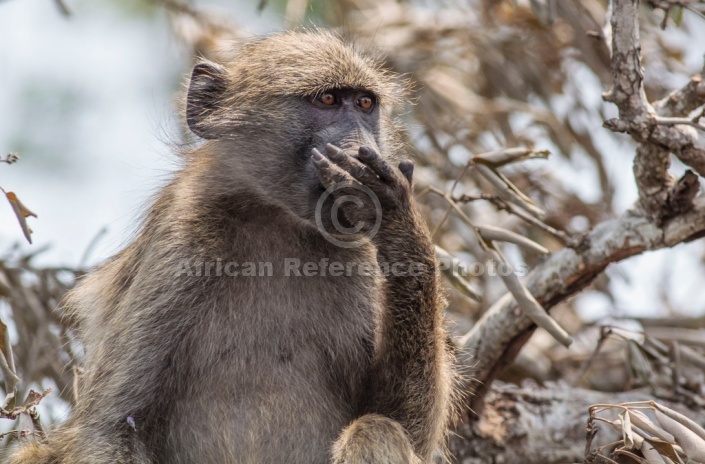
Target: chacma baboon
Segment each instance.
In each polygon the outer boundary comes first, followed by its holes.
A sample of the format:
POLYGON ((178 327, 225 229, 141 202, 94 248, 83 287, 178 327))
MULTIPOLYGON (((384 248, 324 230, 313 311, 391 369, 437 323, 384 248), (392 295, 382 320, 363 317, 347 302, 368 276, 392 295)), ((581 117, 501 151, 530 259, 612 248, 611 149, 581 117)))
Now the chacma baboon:
POLYGON ((14 464, 271 463, 393 463, 430 462, 444 440, 452 407, 453 357, 445 334, 433 244, 413 200, 411 185, 413 165, 399 156, 402 147, 390 112, 401 94, 396 78, 328 32, 302 31, 269 36, 241 46, 229 64, 199 63, 192 72, 185 115, 189 128, 205 142, 183 155, 184 167, 159 194, 134 242, 83 280, 67 297, 66 310, 77 319, 85 349, 85 372, 71 417, 51 434, 47 442, 24 445, 13 459, 14 464))

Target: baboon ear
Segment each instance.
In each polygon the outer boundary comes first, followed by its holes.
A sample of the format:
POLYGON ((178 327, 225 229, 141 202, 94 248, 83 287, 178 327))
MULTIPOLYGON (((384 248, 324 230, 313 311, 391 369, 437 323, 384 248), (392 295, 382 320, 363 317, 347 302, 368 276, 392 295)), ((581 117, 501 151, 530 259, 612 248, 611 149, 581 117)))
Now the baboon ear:
POLYGON ((213 139, 218 137, 212 117, 220 102, 227 87, 226 73, 224 68, 212 62, 202 62, 195 66, 192 73, 187 96, 186 117, 188 126, 196 135, 208 139, 213 139))

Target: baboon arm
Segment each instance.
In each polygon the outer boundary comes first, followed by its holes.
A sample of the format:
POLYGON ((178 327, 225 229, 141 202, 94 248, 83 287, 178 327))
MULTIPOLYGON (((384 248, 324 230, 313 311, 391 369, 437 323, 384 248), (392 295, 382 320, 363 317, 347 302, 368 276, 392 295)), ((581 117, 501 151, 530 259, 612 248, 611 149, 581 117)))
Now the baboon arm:
POLYGON ((450 396, 452 380, 451 355, 447 350, 442 311, 443 300, 436 270, 437 265, 431 240, 426 228, 412 203, 408 212, 398 220, 389 222, 379 231, 377 242, 382 269, 385 273, 384 308, 378 332, 371 381, 372 410, 396 420, 407 430, 417 454, 428 459, 442 439, 450 412, 450 396))
POLYGON ((384 277, 380 315, 375 336, 375 348, 367 393, 364 397, 366 412, 377 413, 395 420, 406 430, 417 454, 426 460, 430 459, 435 447, 442 441, 449 415, 452 378, 451 359, 443 327, 442 306, 433 244, 423 221, 417 212, 412 191, 413 163, 404 160, 395 168, 374 149, 360 146, 356 157, 329 144, 325 155, 313 149, 312 160, 322 185, 331 188, 341 185, 352 186, 339 192, 354 195, 356 191, 367 191, 377 200, 370 203, 357 196, 362 207, 344 210, 351 223, 366 224, 381 214, 380 228, 371 238, 378 251, 378 261, 384 277))

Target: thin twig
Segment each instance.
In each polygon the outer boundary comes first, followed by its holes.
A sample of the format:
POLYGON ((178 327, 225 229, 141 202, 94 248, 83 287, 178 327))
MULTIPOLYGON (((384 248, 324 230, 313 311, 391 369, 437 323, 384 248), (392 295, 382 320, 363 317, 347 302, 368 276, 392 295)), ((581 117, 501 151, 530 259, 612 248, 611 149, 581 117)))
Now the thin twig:
POLYGON ((556 237, 566 245, 572 247, 578 246, 579 240, 575 239, 564 232, 556 229, 519 208, 496 195, 489 194, 469 195, 464 194, 459 197, 451 197, 455 202, 464 203, 475 201, 484 200, 491 202, 499 211, 504 210, 518 217, 524 221, 556 237))
MULTIPOLYGON (((472 165, 473 164, 469 161, 463 168, 459 175, 455 179, 448 193, 451 196, 456 187, 465 174, 472 165)), ((444 215, 434 229, 431 235, 432 239, 435 237, 449 216, 452 208, 452 206, 449 206, 444 213, 444 215)))
POLYGON ((683 125, 687 125, 695 128, 704 132, 705 132, 705 127, 699 124, 693 120, 687 118, 669 117, 656 117, 656 122, 661 125, 668 126, 683 125))

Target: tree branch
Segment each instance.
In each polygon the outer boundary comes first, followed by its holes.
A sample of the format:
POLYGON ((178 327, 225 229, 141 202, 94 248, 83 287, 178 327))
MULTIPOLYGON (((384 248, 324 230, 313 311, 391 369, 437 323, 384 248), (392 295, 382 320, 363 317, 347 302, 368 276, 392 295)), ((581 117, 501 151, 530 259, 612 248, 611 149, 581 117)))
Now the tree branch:
MULTIPOLYGON (((705 197, 699 197, 695 202, 695 208, 661 226, 652 221, 638 209, 627 211, 619 218, 601 223, 585 236, 578 248, 565 248, 553 254, 533 270, 524 284, 546 310, 585 288, 611 263, 618 262, 646 251, 669 247, 698 238, 705 235, 705 197)), ((469 406, 478 413, 482 406, 482 400, 490 384, 513 359, 532 334, 536 327, 529 318, 520 313, 511 295, 507 294, 495 303, 460 341, 461 346, 472 358, 465 361, 477 385, 469 406)))
MULTIPOLYGON (((520 388, 509 385, 495 385, 487 396, 485 414, 475 423, 462 425, 450 439, 449 447, 456 461, 465 464, 482 464, 490 462, 521 463, 552 463, 583 462, 586 449, 585 443, 586 429, 585 425, 589 407, 594 404, 619 403, 642 400, 646 401, 656 399, 645 389, 619 393, 611 392, 601 392, 553 384, 545 388, 520 388)), ((700 407, 687 408, 681 404, 659 398, 657 402, 701 422, 705 419, 705 410, 700 407)), ((599 427, 600 442, 606 443, 622 438, 610 426, 599 427)))
POLYGON ((687 126, 703 128, 694 121, 672 118, 686 115, 705 102, 705 88, 701 81, 701 76, 694 76, 686 87, 672 93, 665 99, 657 103, 658 112, 647 100, 644 91, 640 55, 638 0, 614 0, 611 20, 612 34, 612 63, 613 87, 602 95, 604 99, 615 104, 619 111, 619 119, 605 120, 605 127, 617 132, 628 132, 639 144, 634 170, 642 207, 655 219, 662 218, 669 213, 667 199, 673 181, 668 172, 671 152, 701 176, 705 175, 705 150, 696 146, 697 133, 687 126))
POLYGON ((686 116, 691 112, 705 103, 705 83, 701 74, 692 77, 688 83, 683 88, 673 91, 665 98, 654 103, 653 108, 659 116, 668 117, 679 117, 686 116))

